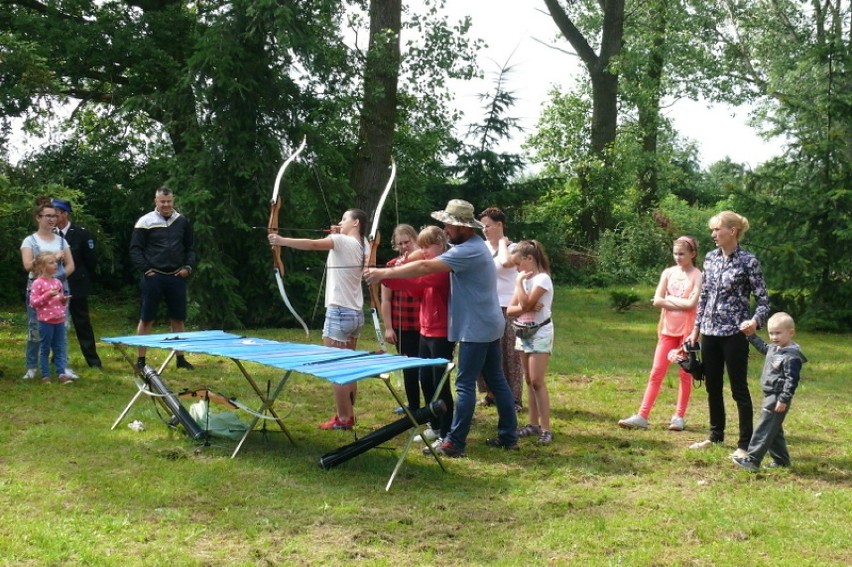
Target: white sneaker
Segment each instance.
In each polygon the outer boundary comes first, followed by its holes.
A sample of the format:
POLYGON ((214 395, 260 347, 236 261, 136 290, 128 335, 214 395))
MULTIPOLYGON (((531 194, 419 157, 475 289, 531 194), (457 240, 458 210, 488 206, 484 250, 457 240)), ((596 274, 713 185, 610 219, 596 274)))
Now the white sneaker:
POLYGON ((26 380, 31 380, 36 378, 37 369, 28 369, 21 379, 26 380))
POLYGON ((430 443, 440 438, 440 431, 429 428, 427 428, 420 434, 414 437, 414 441, 417 442, 430 443))
POLYGON ((78 375, 70 368, 66 367, 64 373, 65 376, 72 380, 76 380, 79 379, 79 375, 78 375))
POLYGON ((637 414, 625 419, 620 420, 618 423, 619 426, 626 429, 647 429, 649 424, 648 420, 637 414))
POLYGON ((738 448, 730 455, 732 459, 744 459, 748 458, 748 452, 742 449, 738 448))
MULTIPOLYGON (((443 441, 442 437, 438 437, 435 441, 433 441, 430 445, 433 450, 437 450, 442 445, 443 441)), ((422 449, 422 454, 426 455, 430 455, 431 451, 427 448, 422 449)))
POLYGON ((685 427, 685 422, 684 418, 677 416, 672 416, 668 429, 672 431, 683 431, 685 427))

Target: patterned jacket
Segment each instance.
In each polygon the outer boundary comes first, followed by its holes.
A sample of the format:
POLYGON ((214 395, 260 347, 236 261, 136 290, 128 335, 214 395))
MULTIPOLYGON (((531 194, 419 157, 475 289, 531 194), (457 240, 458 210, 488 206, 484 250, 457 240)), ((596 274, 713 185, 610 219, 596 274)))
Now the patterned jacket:
POLYGON ((739 323, 752 318, 761 326, 766 320, 770 311, 770 303, 760 264, 756 257, 738 246, 730 256, 725 257, 721 249, 717 248, 706 255, 703 266, 704 278, 698 305, 695 325, 703 336, 732 336, 739 332, 739 323), (754 314, 750 315, 750 295, 756 299, 756 308, 754 314))

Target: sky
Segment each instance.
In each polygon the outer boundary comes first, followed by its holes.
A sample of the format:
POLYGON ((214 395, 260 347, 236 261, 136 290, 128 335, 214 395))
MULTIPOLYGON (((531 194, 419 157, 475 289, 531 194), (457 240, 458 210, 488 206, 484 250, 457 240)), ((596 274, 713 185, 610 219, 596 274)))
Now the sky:
MULTIPOLYGON (((526 131, 500 149, 504 151, 519 151, 525 137, 532 133, 541 110, 548 100, 548 92, 554 85, 571 86, 575 77, 585 73, 579 58, 570 54, 570 45, 563 38, 558 43, 560 50, 550 47, 558 37, 558 30, 547 12, 543 0, 449 0, 445 9, 453 20, 470 15, 473 23, 471 35, 484 39, 489 46, 480 53, 479 61, 486 78, 477 81, 456 83, 456 104, 465 115, 464 126, 480 121, 483 114, 477 94, 493 90, 495 73, 508 61, 514 67, 508 87, 519 99, 510 116, 518 118, 526 131)), ((681 134, 697 143, 702 165, 706 166, 725 158, 754 167, 781 152, 780 141, 763 141, 753 129, 746 125, 749 109, 681 99, 663 111, 681 134)))

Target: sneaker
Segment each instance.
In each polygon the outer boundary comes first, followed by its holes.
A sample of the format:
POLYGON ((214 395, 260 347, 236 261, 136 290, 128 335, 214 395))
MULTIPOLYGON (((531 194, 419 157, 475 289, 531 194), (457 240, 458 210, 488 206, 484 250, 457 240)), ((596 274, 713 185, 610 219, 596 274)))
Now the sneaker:
POLYGON ((732 460, 736 465, 745 470, 752 472, 757 472, 759 469, 759 465, 749 458, 747 457, 743 458, 735 457, 732 460))
POLYGON ((348 420, 342 420, 336 415, 330 419, 326 422, 319 425, 318 428, 325 430, 349 430, 353 429, 355 422, 355 418, 348 420))
POLYGON ((779 468, 789 468, 790 466, 789 464, 785 464, 777 462, 778 461, 771 460, 770 462, 765 465, 764 464, 764 468, 772 468, 770 469, 779 468))
POLYGON ((689 449, 706 449, 712 447, 714 444, 714 442, 708 439, 703 441, 693 443, 689 447, 689 449))
POLYGON ((543 430, 537 441, 538 445, 543 445, 550 444, 553 440, 553 433, 547 430, 543 430))
POLYGON ((517 443, 514 443, 510 445, 505 443, 498 438, 487 438, 485 444, 488 446, 496 448, 501 448, 507 450, 519 450, 519 447, 517 443))
MULTIPOLYGON (((433 450, 437 451, 439 447, 443 444, 443 439, 439 437, 436 440, 429 444, 433 450)), ((427 455, 431 455, 432 453, 428 446, 422 450, 422 454, 427 455)))
POLYGON ((188 361, 184 357, 180 356, 181 357, 177 357, 177 361, 176 366, 179 369, 184 369, 190 371, 194 370, 194 366, 188 361))
POLYGON ((439 455, 444 456, 450 458, 460 458, 465 456, 463 452, 456 447, 449 441, 443 441, 436 451, 439 455))
POLYGON ((673 416, 668 427, 669 431, 683 431, 685 427, 685 421, 683 417, 673 416))
POLYGON ((748 452, 745 450, 738 448, 729 456, 734 459, 744 459, 748 457, 748 452))
POLYGON ((60 381, 62 381, 61 379, 63 375, 67 377, 70 380, 76 380, 80 378, 71 368, 66 367, 63 374, 60 374, 60 381))
POLYGON ((45 376, 41 378, 41 382, 47 384, 51 382, 51 380, 50 376, 45 376))
POLYGON ((422 433, 415 436, 414 441, 417 442, 430 443, 440 438, 440 431, 429 428, 426 428, 422 433))
POLYGON ((60 374, 58 377, 58 381, 62 384, 68 384, 73 382, 73 379, 67 374, 60 374))
POLYGON ((537 436, 541 435, 542 431, 540 425, 527 424, 516 432, 519 437, 528 437, 537 436))
POLYGON ((36 378, 36 373, 37 373, 36 369, 28 369, 21 379, 24 380, 31 380, 36 378))
POLYGON ((636 414, 624 419, 620 420, 618 423, 619 426, 625 429, 648 429, 648 420, 640 415, 636 414))

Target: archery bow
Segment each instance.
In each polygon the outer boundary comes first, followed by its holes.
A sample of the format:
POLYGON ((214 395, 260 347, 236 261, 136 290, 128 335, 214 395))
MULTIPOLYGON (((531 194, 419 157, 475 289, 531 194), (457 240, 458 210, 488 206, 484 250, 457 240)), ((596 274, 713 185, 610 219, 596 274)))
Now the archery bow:
MULTIPOLYGON (((284 162, 279 169, 274 183, 272 196, 270 200, 270 213, 267 228, 269 234, 278 233, 278 216, 281 205, 281 199, 279 193, 281 181, 288 166, 299 157, 306 146, 306 137, 304 137, 300 145, 284 162)), ((309 330, 307 325, 294 309, 286 293, 283 281, 285 270, 281 255, 281 246, 272 246, 271 250, 273 262, 273 271, 279 292, 286 306, 296 320, 300 323, 306 334, 309 338, 309 330)))
MULTIPOLYGON (((379 200, 375 210, 370 233, 368 239, 370 243, 370 252, 368 265, 375 266, 376 262, 377 251, 380 244, 380 236, 379 232, 380 216, 385 203, 396 176, 396 168, 395 161, 391 157, 391 174, 386 186, 379 200)), ((381 306, 380 289, 380 284, 369 285, 370 294, 371 312, 379 350, 382 352, 386 352, 386 347, 378 313, 381 306)))

